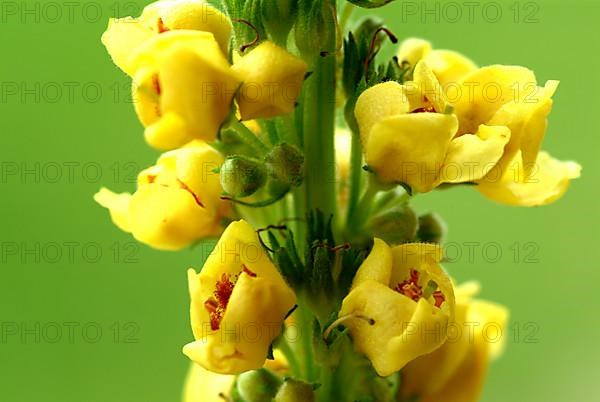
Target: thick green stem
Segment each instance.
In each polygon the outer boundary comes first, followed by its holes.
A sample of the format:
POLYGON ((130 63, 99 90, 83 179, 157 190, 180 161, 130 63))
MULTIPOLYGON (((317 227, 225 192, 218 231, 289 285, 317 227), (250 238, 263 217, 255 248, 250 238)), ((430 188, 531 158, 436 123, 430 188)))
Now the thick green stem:
POLYGON ((348 210, 347 215, 348 222, 355 213, 360 193, 362 182, 363 173, 362 166, 362 149, 358 125, 354 116, 354 108, 355 102, 349 102, 346 106, 345 113, 346 121, 352 133, 352 140, 350 166, 349 193, 348 210))
MULTIPOLYGON (((305 83, 303 136, 304 140, 306 182, 306 205, 307 211, 320 209, 326 216, 336 212, 335 205, 335 190, 334 133, 335 99, 336 80, 335 75, 335 55, 329 55, 321 57, 317 57, 312 65, 313 74, 305 83)), ((330 47, 334 48, 335 44, 330 47)))

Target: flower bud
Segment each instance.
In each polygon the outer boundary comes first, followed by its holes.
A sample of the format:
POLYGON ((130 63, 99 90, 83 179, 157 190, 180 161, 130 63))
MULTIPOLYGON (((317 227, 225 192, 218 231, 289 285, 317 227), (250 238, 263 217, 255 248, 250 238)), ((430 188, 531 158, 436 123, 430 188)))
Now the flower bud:
POLYGON ((254 194, 257 190, 263 186, 266 180, 266 173, 263 165, 249 158, 242 156, 232 156, 224 162, 220 169, 220 182, 225 192, 234 197, 245 197, 254 194))
POLYGON ((445 237, 447 230, 446 224, 440 216, 434 213, 429 213, 419 217, 419 224, 417 236, 422 242, 433 243, 442 243, 445 237))
POLYGON ((275 396, 274 402, 315 402, 315 393, 312 385, 294 379, 288 378, 284 382, 275 396))
POLYGON ((325 49, 326 45, 332 36, 336 35, 337 29, 336 25, 337 21, 334 14, 334 10, 322 1, 306 1, 299 2, 298 19, 294 29, 294 34, 296 45, 304 57, 316 57, 323 51, 329 51, 333 49, 325 49))
POLYGON ((373 236, 384 240, 390 244, 398 244, 407 243, 413 241, 417 232, 417 217, 414 211, 406 205, 400 205, 374 216, 370 219, 367 226, 369 231, 373 236))
POLYGON ((295 21, 297 13, 297 5, 295 0, 261 0, 261 8, 263 19, 263 23, 274 41, 282 46, 286 44, 287 37, 295 21))
POLYGON ((304 157, 300 150, 294 146, 284 143, 278 145, 266 156, 265 160, 271 179, 275 182, 279 182, 289 186, 298 186, 302 184, 303 180, 304 157))
POLYGON ((364 8, 376 8, 384 6, 394 1, 395 0, 347 0, 351 3, 357 6, 364 8))
POLYGON ((266 369, 257 370, 246 372, 239 375, 235 389, 240 399, 246 402, 271 402, 275 396, 279 387, 281 386, 281 379, 266 369))

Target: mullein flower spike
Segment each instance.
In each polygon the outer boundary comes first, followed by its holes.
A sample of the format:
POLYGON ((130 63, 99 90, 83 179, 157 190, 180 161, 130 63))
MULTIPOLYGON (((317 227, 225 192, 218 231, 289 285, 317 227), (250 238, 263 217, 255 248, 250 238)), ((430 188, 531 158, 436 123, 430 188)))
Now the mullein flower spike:
POLYGON ((200 271, 188 269, 189 310, 193 340, 182 348, 191 363, 184 389, 183 402, 337 402, 366 401, 477 402, 490 364, 503 352, 509 311, 503 306, 475 298, 480 288, 474 281, 456 287, 440 263, 447 227, 436 213, 418 214, 410 201, 419 194, 468 184, 489 199, 509 205, 540 206, 561 198, 582 169, 576 162, 560 161, 541 150, 559 81, 538 84, 533 71, 519 66, 495 65, 480 67, 459 52, 434 48, 429 41, 412 37, 400 42, 395 56, 383 61, 386 47, 397 45, 398 38, 373 11, 354 24, 350 13, 357 7, 376 9, 394 0, 221 0, 160 0, 145 7, 139 17, 112 18, 101 40, 116 66, 131 78, 133 103, 148 145, 164 151, 155 164, 139 173, 134 192, 117 194, 103 187, 93 198, 109 211, 113 223, 142 243, 161 250, 180 250, 208 239, 218 239, 210 255, 199 256, 197 247, 189 250, 205 261, 200 271))

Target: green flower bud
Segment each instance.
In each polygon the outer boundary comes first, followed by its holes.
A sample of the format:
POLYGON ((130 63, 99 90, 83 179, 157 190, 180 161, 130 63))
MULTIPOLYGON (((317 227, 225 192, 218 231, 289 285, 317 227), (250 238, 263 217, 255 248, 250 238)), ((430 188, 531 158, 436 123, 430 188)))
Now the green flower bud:
POLYGON ((395 0, 347 0, 351 3, 360 7, 365 8, 376 8, 384 6, 394 1, 395 0))
POLYGON ((220 168, 220 182, 225 192, 234 197, 245 197, 254 194, 257 190, 263 186, 266 180, 266 170, 263 165, 249 158, 242 156, 232 156, 227 159, 220 168))
POLYGON ((336 23, 335 10, 330 7, 328 3, 322 0, 300 0, 298 3, 298 19, 294 29, 294 36, 297 47, 305 58, 317 57, 321 52, 326 51, 332 52, 335 49, 326 49, 327 43, 332 41, 332 38, 335 38, 337 30, 336 23))
POLYGON ((312 385, 294 379, 288 378, 284 382, 277 393, 273 402, 315 402, 315 393, 312 385))
POLYGON ((282 383, 281 379, 265 368, 257 370, 246 372, 239 375, 236 382, 234 394, 245 402, 271 402, 275 396, 282 383))
POLYGON ((298 8, 296 0, 261 0, 261 9, 264 25, 274 41, 279 45, 285 47, 288 35, 291 30, 296 19, 298 8))
POLYGON ((429 213, 419 217, 419 226, 417 235, 420 240, 424 242, 439 243, 443 243, 447 230, 446 224, 440 216, 434 213, 429 213))
POLYGON ((400 244, 413 241, 417 233, 418 220, 416 214, 411 208, 404 204, 384 211, 373 216, 367 223, 367 228, 372 235, 382 239, 390 244, 400 244))
POLYGON ((303 173, 304 157, 300 150, 294 146, 284 143, 274 147, 270 153, 266 156, 265 160, 269 175, 274 185, 279 186, 285 186, 292 187, 301 185, 303 181, 303 173))

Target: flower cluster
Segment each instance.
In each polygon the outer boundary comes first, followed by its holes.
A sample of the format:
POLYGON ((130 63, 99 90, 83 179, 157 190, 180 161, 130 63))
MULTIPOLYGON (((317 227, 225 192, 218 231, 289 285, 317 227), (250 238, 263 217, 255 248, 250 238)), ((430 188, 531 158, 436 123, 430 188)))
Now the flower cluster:
POLYGON ((115 225, 149 247, 164 250, 181 250, 207 239, 219 238, 200 270, 188 269, 192 342, 182 347, 191 364, 183 395, 186 402, 436 401, 475 402, 479 397, 489 364, 501 355, 509 311, 500 305, 477 299, 478 282, 457 285, 442 265, 445 225, 436 214, 417 214, 410 201, 419 194, 469 184, 490 200, 510 205, 539 206, 558 200, 581 171, 578 163, 556 160, 541 148, 558 83, 552 80, 540 86, 531 70, 518 66, 495 65, 482 67, 455 51, 434 49, 426 39, 409 38, 400 44, 396 57, 384 61, 378 52, 388 39, 397 44, 396 35, 371 16, 355 22, 349 16, 354 7, 379 8, 391 1, 351 0, 342 16, 337 16, 338 0, 291 1, 247 0, 161 0, 146 7, 139 17, 112 19, 101 39, 116 65, 131 78, 135 110, 149 145, 163 152, 155 164, 139 173, 135 192, 118 194, 103 188, 94 197, 108 211, 115 225), (485 329, 491 326, 499 336, 492 343, 485 329), (459 330, 468 324, 476 329, 467 334, 459 330))

